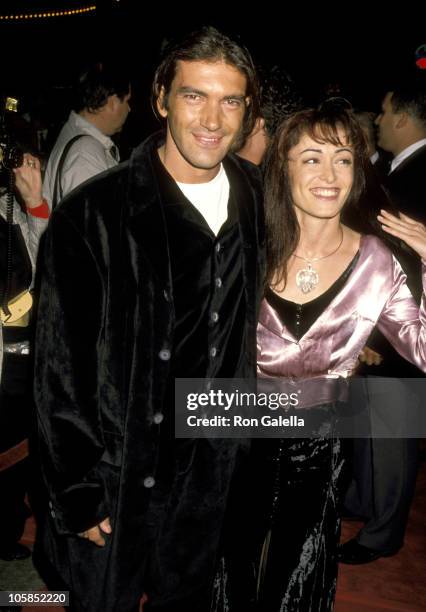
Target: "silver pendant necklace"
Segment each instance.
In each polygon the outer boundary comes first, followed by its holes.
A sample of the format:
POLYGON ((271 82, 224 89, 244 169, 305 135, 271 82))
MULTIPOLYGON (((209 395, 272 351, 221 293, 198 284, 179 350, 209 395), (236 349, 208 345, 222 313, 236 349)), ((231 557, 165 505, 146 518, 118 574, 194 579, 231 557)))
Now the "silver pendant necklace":
POLYGON ((337 252, 340 248, 343 242, 344 235, 341 226, 341 238, 337 248, 325 256, 313 258, 307 258, 294 254, 294 257, 301 259, 307 262, 307 267, 300 269, 296 275, 296 286, 305 294, 310 292, 318 285, 319 279, 318 272, 313 268, 313 263, 329 257, 337 252))

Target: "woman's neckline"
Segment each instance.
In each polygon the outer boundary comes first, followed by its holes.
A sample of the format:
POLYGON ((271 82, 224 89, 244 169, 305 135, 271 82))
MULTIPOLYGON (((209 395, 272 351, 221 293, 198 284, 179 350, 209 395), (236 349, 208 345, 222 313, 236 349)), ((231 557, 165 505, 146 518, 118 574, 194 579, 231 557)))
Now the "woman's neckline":
POLYGON ((323 292, 319 295, 312 299, 306 302, 299 302, 285 298, 280 295, 274 291, 271 287, 268 287, 268 290, 273 296, 286 303, 298 307, 304 307, 313 304, 317 301, 326 296, 334 289, 337 284, 341 281, 342 277, 346 275, 350 269, 354 267, 354 263, 358 260, 360 252, 360 247, 356 252, 351 260, 343 271, 335 281, 323 292))

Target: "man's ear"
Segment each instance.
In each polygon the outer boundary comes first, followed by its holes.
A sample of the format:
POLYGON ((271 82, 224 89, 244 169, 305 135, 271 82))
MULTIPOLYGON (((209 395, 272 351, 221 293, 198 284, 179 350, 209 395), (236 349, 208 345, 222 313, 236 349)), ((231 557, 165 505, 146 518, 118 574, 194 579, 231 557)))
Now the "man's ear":
POLYGON ((254 127, 252 131, 252 135, 255 135, 263 130, 265 125, 265 121, 263 117, 258 117, 255 122, 255 123, 254 127))
POLYGON ((395 119, 396 119, 395 123, 395 127, 398 129, 402 129, 406 127, 409 120, 409 115, 405 112, 400 112, 402 113, 397 113, 395 119))
POLYGON ((161 87, 160 93, 157 99, 156 104, 158 113, 164 118, 166 118, 168 114, 168 112, 166 106, 166 100, 165 91, 164 87, 161 87))
POLYGON ((113 95, 108 96, 106 101, 105 104, 97 111, 101 111, 114 112, 118 98, 115 94, 111 94, 113 95))

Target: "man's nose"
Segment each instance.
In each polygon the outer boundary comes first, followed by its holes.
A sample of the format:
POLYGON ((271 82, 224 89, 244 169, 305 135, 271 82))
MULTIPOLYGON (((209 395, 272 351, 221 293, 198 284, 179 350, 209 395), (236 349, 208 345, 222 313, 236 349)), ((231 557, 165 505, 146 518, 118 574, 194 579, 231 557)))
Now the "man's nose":
POLYGON ((210 131, 215 131, 219 129, 221 125, 221 109, 218 103, 208 101, 204 106, 201 115, 201 125, 210 131))

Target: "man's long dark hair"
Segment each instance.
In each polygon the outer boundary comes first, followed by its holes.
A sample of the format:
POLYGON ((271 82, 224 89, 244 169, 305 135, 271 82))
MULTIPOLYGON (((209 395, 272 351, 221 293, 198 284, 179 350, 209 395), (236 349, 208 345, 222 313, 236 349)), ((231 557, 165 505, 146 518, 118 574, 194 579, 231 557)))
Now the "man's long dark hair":
POLYGON ((155 73, 152 88, 152 96, 151 101, 153 110, 156 114, 156 101, 164 87, 164 105, 166 109, 171 86, 176 73, 178 61, 200 61, 217 62, 221 61, 234 67, 244 75, 247 83, 246 96, 250 98, 250 103, 245 112, 242 130, 242 139, 246 138, 252 131, 256 119, 259 115, 259 86, 255 67, 249 52, 238 43, 214 28, 207 26, 190 34, 181 41, 168 43, 163 52, 163 58, 155 73))

